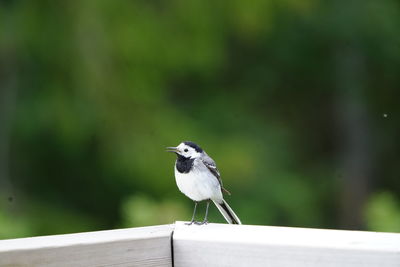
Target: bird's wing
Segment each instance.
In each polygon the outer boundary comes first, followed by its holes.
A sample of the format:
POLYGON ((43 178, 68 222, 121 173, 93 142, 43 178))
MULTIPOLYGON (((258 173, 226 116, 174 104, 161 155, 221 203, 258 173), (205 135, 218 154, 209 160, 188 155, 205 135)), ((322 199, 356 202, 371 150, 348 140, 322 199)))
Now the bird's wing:
POLYGON ((205 153, 204 154, 201 158, 201 159, 203 163, 210 171, 219 181, 219 182, 222 186, 222 180, 221 182, 220 174, 213 159, 210 157, 205 153))
POLYGON ((225 192, 230 195, 231 193, 223 187, 223 186, 219 171, 216 166, 216 164, 212 158, 210 157, 205 153, 203 154, 202 161, 203 163, 218 180, 221 187, 221 190, 225 192))

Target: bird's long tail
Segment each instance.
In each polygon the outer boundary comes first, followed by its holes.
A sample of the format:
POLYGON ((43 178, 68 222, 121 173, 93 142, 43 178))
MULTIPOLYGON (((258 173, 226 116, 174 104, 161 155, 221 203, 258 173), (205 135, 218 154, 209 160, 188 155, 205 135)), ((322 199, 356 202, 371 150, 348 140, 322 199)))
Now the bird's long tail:
POLYGON ((223 216, 229 224, 241 224, 241 222, 237 215, 236 215, 232 209, 224 199, 222 203, 219 203, 213 200, 214 203, 223 216))

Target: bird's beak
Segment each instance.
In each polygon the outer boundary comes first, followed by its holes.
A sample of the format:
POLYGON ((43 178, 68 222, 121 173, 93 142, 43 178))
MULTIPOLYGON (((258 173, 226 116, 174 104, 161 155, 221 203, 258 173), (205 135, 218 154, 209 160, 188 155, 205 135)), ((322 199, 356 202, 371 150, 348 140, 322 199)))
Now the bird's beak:
POLYGON ((175 147, 167 147, 166 150, 168 152, 178 153, 180 151, 175 147))

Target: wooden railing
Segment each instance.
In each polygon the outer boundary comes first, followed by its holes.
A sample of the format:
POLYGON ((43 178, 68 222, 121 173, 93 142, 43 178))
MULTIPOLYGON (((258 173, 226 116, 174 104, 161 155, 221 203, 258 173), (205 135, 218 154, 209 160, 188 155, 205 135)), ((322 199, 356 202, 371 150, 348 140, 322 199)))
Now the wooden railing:
POLYGON ((0 266, 200 266, 293 266, 300 267, 304 266, 313 267, 333 266, 348 267, 359 266, 400 267, 400 234, 354 231, 330 230, 298 228, 241 225, 211 224, 199 226, 195 225, 187 226, 182 221, 175 224, 116 230, 39 237, 5 240, 0 240, 0 266))

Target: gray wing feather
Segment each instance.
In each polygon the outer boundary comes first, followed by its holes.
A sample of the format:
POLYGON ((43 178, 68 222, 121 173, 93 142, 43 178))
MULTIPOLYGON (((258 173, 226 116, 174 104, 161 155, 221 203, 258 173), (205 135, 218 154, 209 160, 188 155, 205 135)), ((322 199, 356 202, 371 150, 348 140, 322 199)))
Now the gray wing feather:
POLYGON ((220 177, 220 174, 216 166, 216 164, 212 158, 210 157, 204 152, 204 153, 201 159, 203 163, 210 171, 218 180, 222 189, 222 181, 220 177))
POLYGON ((220 175, 220 174, 213 159, 210 157, 204 152, 201 158, 201 159, 203 163, 218 180, 221 187, 221 190, 229 195, 231 195, 231 193, 223 187, 222 181, 220 175))

